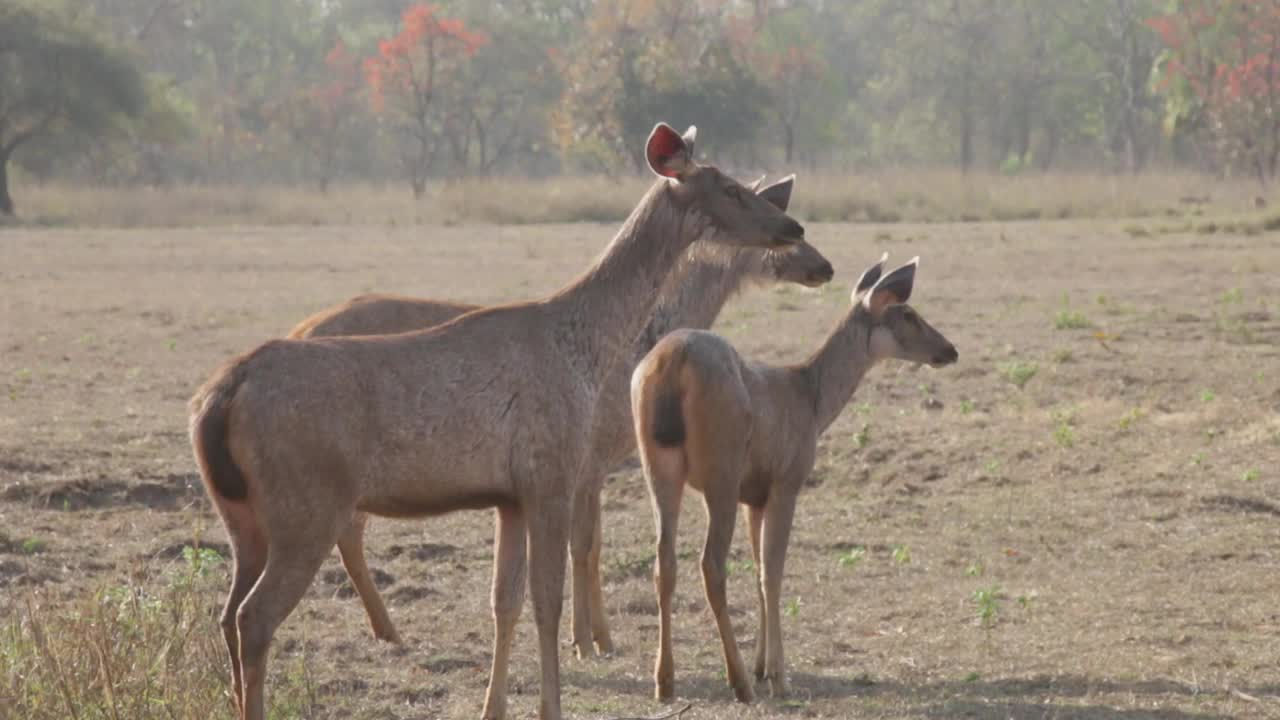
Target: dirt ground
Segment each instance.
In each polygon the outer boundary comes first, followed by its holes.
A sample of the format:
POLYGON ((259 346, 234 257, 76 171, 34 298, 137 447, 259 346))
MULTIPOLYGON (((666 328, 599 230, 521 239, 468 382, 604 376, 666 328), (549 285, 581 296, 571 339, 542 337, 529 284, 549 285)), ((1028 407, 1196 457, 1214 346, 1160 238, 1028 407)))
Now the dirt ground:
MULTIPOLYGON (((960 363, 942 371, 891 364, 874 369, 822 442, 812 486, 801 498, 784 588, 784 633, 793 697, 738 707, 724 681, 718 644, 696 573, 704 519, 696 497, 685 505, 676 617, 677 693, 694 707, 683 717, 1050 718, 1280 717, 1280 244, 1275 236, 1140 235, 1113 221, 910 226, 809 225, 809 237, 836 265, 837 280, 824 290, 756 289, 730 303, 717 326, 749 356, 775 361, 803 359, 847 308, 849 284, 886 249, 894 262, 922 256, 913 305, 959 347, 960 363)), ((199 485, 186 436, 185 400, 221 360, 285 332, 305 315, 356 293, 373 289, 488 303, 536 296, 569 280, 599 253, 613 227, 575 225, 532 227, 217 229, 125 231, 11 230, 0 233, 0 516, 0 621, 12 617, 30 594, 68 603, 103 584, 172 561, 174 550, 198 537, 217 546, 226 538, 199 485)), ((375 643, 334 556, 277 638, 275 669, 303 653, 319 690, 318 717, 477 717, 490 654, 491 512, 470 512, 422 521, 374 521, 367 545, 406 647, 375 643)), ((633 465, 610 477, 605 494, 605 590, 618 653, 578 662, 567 647, 568 612, 562 625, 565 711, 573 718, 657 713, 650 677, 656 638, 651 514, 642 478, 633 465)), ((740 641, 749 654, 757 629, 745 530, 738 524, 729 593, 740 641)), ((536 713, 537 665, 531 612, 525 609, 512 668, 512 714, 528 718, 536 713)))

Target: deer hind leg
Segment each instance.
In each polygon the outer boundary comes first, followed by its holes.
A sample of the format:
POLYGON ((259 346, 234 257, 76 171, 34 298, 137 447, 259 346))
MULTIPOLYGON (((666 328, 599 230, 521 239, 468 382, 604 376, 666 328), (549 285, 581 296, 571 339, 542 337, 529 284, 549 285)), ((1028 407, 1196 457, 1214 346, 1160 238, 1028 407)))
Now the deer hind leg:
POLYGON ((255 585, 240 605, 236 618, 240 644, 239 650, 243 679, 243 720, 265 720, 265 684, 269 646, 275 631, 301 600, 323 562, 332 550, 340 533, 347 527, 355 508, 312 505, 307 513, 272 513, 281 524, 267 528, 268 550, 265 567, 255 585))
POLYGON ((757 681, 765 679, 767 633, 766 607, 763 580, 763 562, 761 533, 764 516, 763 508, 745 506, 747 515, 755 577, 755 583, 758 599, 758 628, 755 647, 754 676, 757 681))
POLYGON ((794 514, 796 496, 776 493, 770 497, 764 509, 763 546, 762 551, 763 589, 765 600, 767 631, 765 675, 769 680, 771 693, 774 698, 784 698, 789 691, 785 676, 780 609, 780 600, 785 561, 794 514))
POLYGON ((707 478, 703 486, 708 520, 707 534, 702 556, 702 575, 708 604, 716 622, 722 644, 728 682, 740 702, 751 702, 754 698, 754 692, 737 645, 728 610, 726 587, 727 582, 727 561, 732 542, 737 511, 738 475, 726 473, 725 477, 707 478))
POLYGON ((224 502, 218 505, 227 530, 233 559, 233 571, 232 584, 226 600, 220 622, 232 667, 233 695, 237 712, 244 715, 244 690, 240 656, 240 645, 236 619, 239 608, 261 574, 267 562, 268 548, 266 540, 248 504, 224 502))
POLYGON ((575 495, 570 538, 570 560, 572 568, 572 644, 578 659, 583 659, 590 654, 592 628, 596 620, 594 610, 590 605, 591 595, 591 555, 593 540, 598 528, 598 513, 592 514, 593 505, 598 511, 599 499, 599 482, 593 478, 583 484, 575 495))
POLYGON ((672 647, 672 602, 677 580, 676 555, 676 542, 681 504, 685 487, 683 450, 660 449, 655 447, 645 449, 644 463, 654 509, 656 529, 655 587, 659 611, 659 645, 655 666, 655 695, 658 700, 668 701, 674 698, 674 665, 672 647))
POLYGON ((357 512, 337 542, 339 554, 345 569, 366 611, 375 638, 400 645, 402 640, 392 621, 373 580, 366 562, 363 540, 368 514, 357 512))
POLYGON ((499 720, 505 716, 507 704, 507 682, 510 653, 516 626, 524 601, 526 565, 526 527, 522 510, 516 504, 497 507, 495 534, 495 558, 491 600, 494 625, 493 659, 482 717, 486 720, 499 720))

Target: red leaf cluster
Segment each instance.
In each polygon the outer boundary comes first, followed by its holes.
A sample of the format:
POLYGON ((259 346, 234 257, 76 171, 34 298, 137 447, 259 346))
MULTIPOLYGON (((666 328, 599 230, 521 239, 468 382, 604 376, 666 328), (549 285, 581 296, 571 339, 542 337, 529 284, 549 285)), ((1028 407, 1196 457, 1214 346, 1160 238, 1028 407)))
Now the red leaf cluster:
POLYGON ((470 57, 481 47, 488 43, 488 37, 484 33, 468 31, 463 20, 443 16, 438 6, 421 2, 408 8, 402 14, 401 31, 394 36, 380 41, 378 55, 364 59, 363 68, 375 108, 381 110, 388 94, 409 95, 429 95, 434 88, 435 72, 446 69, 450 62, 470 57))

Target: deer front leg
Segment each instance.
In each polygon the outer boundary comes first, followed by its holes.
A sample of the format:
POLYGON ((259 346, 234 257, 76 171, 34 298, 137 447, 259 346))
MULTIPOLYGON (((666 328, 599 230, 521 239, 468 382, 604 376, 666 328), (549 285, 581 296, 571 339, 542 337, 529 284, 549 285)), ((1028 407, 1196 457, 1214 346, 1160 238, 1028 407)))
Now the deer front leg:
POLYGON ((772 697, 784 698, 788 691, 785 674, 780 608, 781 589, 786 555, 794 515, 795 497, 781 491, 771 495, 764 509, 763 538, 763 583, 766 613, 766 644, 765 675, 769 680, 772 697))
POLYGON ((593 539, 598 529, 599 483, 593 478, 583 483, 575 495, 570 540, 570 561, 572 568, 572 644, 579 660, 587 657, 591 651, 591 633, 595 621, 594 608, 590 607, 591 585, 591 555, 593 539), (596 511, 593 515, 593 504, 596 511))
POLYGON ((746 703, 754 700, 754 691, 746 672, 734 634, 728 610, 726 590, 727 570, 726 566, 736 520, 737 484, 718 486, 708 482, 705 491, 708 524, 706 540, 702 556, 702 574, 707 601, 716 622, 722 643, 728 681, 739 701, 746 703))
POLYGON ((571 497, 553 491, 549 485, 534 486, 543 490, 527 510, 529 580, 539 644, 541 682, 539 720, 561 720, 558 633, 562 610, 566 560, 569 531, 571 497))
POLYGON ((755 646, 754 676, 757 681, 765 679, 767 636, 766 606, 763 581, 763 564, 761 532, 764 518, 763 507, 746 506, 755 577, 755 583, 758 599, 758 627, 755 646))
POLYGON ((526 529, 522 510, 516 504, 497 507, 495 534, 495 555, 491 602, 494 624, 494 643, 490 677, 482 717, 486 720, 499 720, 506 715, 507 683, 510 653, 516 626, 524 601, 526 558, 526 529))

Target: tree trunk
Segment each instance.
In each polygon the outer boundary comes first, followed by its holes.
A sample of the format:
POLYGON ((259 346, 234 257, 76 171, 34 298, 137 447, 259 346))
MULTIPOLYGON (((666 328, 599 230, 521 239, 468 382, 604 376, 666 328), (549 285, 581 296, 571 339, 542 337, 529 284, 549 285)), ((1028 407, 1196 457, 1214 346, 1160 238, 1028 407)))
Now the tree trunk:
POLYGON ((960 144, 960 158, 962 174, 967 175, 971 168, 973 159, 973 124, 971 115, 967 107, 961 111, 960 144))
POLYGON ((1052 124, 1046 127, 1046 137, 1043 149, 1038 161, 1039 168, 1041 172, 1048 172, 1054 162, 1059 143, 1059 131, 1057 127, 1052 124))
POLYGON ((12 216, 14 213, 14 208, 12 199, 9 193, 7 169, 10 154, 7 152, 0 155, 0 215, 12 216))

